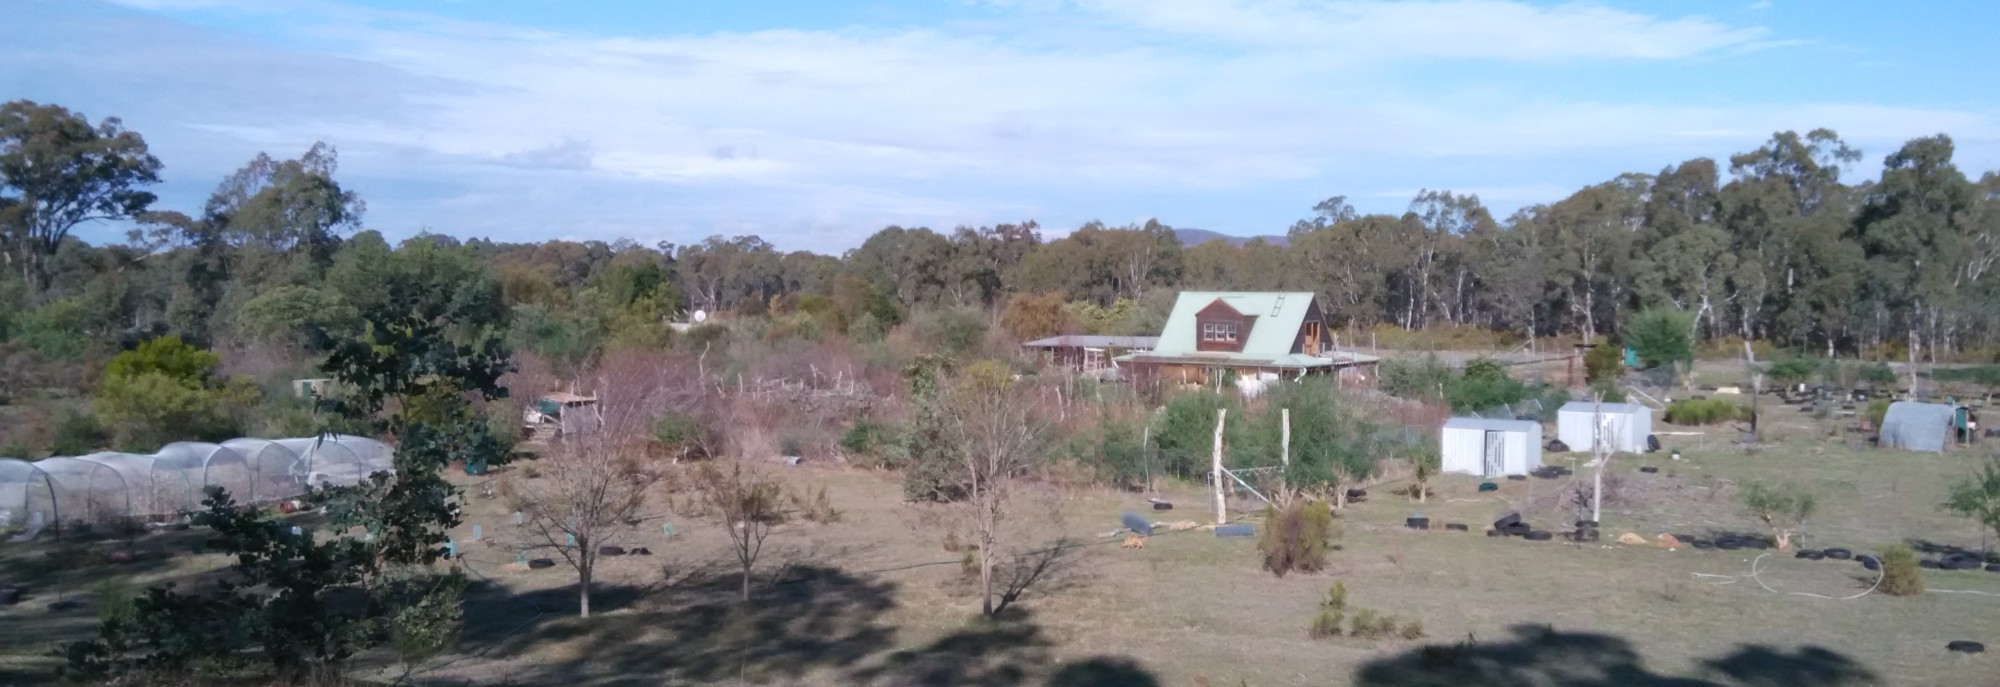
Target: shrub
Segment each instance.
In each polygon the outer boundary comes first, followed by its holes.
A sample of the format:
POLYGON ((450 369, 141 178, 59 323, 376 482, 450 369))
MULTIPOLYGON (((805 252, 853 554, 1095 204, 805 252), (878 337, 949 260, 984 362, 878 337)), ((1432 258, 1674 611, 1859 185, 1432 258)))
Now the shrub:
POLYGON ((1600 342, 1591 348, 1583 358, 1586 372, 1586 381, 1593 386, 1603 383, 1613 383, 1624 371, 1623 351, 1620 345, 1609 342, 1600 342))
POLYGON ((947 307, 922 313, 913 320, 912 326, 919 340, 927 344, 934 350, 940 350, 955 356, 961 356, 976 350, 984 340, 987 332, 987 321, 979 310, 966 307, 947 307))
POLYGON ((53 430, 53 438, 52 455, 69 456, 78 456, 90 453, 104 446, 107 440, 106 433, 94 415, 74 409, 65 409, 58 417, 53 430))
POLYGON ((1747 410, 1727 400, 1717 399, 1683 399, 1670 402, 1664 418, 1669 423, 1688 426, 1717 424, 1723 422, 1744 419, 1747 410))
POLYGON ((791 492, 787 495, 795 510, 799 512, 804 519, 814 523, 828 524, 840 521, 844 513, 834 508, 824 486, 820 485, 791 492))
POLYGON ((1344 612, 1338 609, 1322 606, 1318 611, 1308 628, 1308 637, 1316 639, 1339 637, 1342 633, 1341 626, 1345 617, 1344 612))
POLYGON ((853 455, 869 455, 878 451, 885 445, 894 442, 893 430, 889 427, 864 418, 856 421, 841 437, 838 442, 842 449, 853 455))
POLYGON ((1881 557, 1882 576, 1879 586, 1880 591, 1891 596, 1914 596, 1922 594, 1926 588, 1916 553, 1904 545, 1896 544, 1884 548, 1881 557))
POLYGON ((1337 637, 1342 634, 1341 625, 1345 617, 1347 591, 1343 583, 1337 581, 1322 598, 1318 611, 1308 629, 1309 637, 1317 639, 1322 638, 1337 637))
POLYGON ((1798 485, 1783 485, 1771 486, 1755 482, 1744 485, 1740 497, 1746 509, 1772 530, 1776 546, 1780 550, 1790 549, 1790 538, 1817 509, 1816 496, 1798 485))
POLYGON ((1820 371, 1820 362, 1816 359, 1797 357, 1792 357, 1775 361, 1766 366, 1765 373, 1773 382, 1789 385, 1805 382, 1820 371))
POLYGON ((1326 504, 1309 500, 1299 500, 1282 509, 1272 506, 1267 506, 1258 548, 1264 557, 1263 568, 1281 578, 1291 572, 1314 573, 1324 569, 1327 563, 1331 537, 1335 535, 1332 515, 1326 504))
POLYGON ((1625 337, 1645 367, 1652 368, 1691 362, 1694 356, 1694 314, 1676 309, 1656 307, 1640 311, 1632 315, 1624 329, 1625 337))
POLYGON ((1379 637, 1383 634, 1381 621, 1390 619, 1378 616, 1374 610, 1364 608, 1356 611, 1352 616, 1350 624, 1349 634, 1354 637, 1366 639, 1374 639, 1379 637))
POLYGON ((1379 387, 1385 392, 1401 398, 1443 400, 1446 389, 1453 380, 1451 370, 1433 354, 1421 357, 1393 358, 1382 361, 1379 366, 1379 387))
POLYGON ((1400 635, 1407 640, 1417 640, 1425 637, 1426 633, 1422 621, 1418 619, 1412 619, 1403 625, 1400 631, 1400 635))
POLYGON ((1869 402, 1865 409, 1865 415, 1870 427, 1879 429, 1892 402, 1888 399, 1874 399, 1869 402))
POLYGON ((1167 474, 1184 477, 1206 472, 1210 463, 1217 410, 1227 408, 1231 411, 1225 430, 1225 441, 1232 445, 1239 443, 1231 440, 1240 434, 1244 419, 1233 399, 1212 391, 1201 391, 1177 395, 1168 401, 1156 424, 1152 438, 1159 452, 1161 470, 1167 474))

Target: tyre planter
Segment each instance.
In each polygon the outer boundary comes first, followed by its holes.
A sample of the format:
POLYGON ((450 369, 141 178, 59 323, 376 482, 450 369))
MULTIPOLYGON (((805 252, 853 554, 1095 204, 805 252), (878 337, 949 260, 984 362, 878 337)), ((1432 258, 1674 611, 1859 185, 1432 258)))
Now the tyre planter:
POLYGON ((1513 481, 1524 481, 1528 479, 1528 476, 1524 475, 1508 475, 1506 479, 1513 481))
POLYGON ((1942 569, 1955 571, 1978 570, 1982 568, 1981 564, 1978 560, 1963 558, 1941 561, 1942 569))
POLYGON ((1490 529, 1485 532, 1487 537, 1506 537, 1508 534, 1499 530, 1490 529))
POLYGON ((1984 566, 1985 571, 1992 573, 2000 573, 2000 563, 1996 563, 1994 564, 1988 564, 1984 566))
POLYGON ((1524 523, 1518 523, 1505 528, 1500 529, 1507 534, 1515 536, 1525 536, 1533 532, 1532 527, 1524 523))
POLYGON ((1483 482, 1477 486, 1477 491, 1482 493, 1487 492, 1497 491, 1498 487, 1497 483, 1491 482, 1483 482))
POLYGON ((1469 525, 1462 523, 1445 523, 1443 528, 1450 531, 1469 532, 1469 525))
POLYGON ((1714 542, 1714 547, 1723 550, 1738 550, 1744 547, 1744 543, 1736 539, 1721 539, 1714 542))
POLYGON ((1881 568, 1880 560, 1872 556, 1863 555, 1857 558, 1865 569, 1878 572, 1881 568))
POLYGON ((555 563, 552 559, 542 558, 530 560, 527 565, 532 570, 537 570, 550 568, 554 567, 555 563))
POLYGON ((1942 565, 1939 561, 1927 559, 1919 561, 1919 567, 1926 569, 1942 569, 1942 565))
POLYGON ((635 547, 629 551, 629 555, 642 556, 649 556, 653 554, 647 547, 635 547))
POLYGON ((22 594, 21 590, 17 587, 0 587, 0 606, 12 606, 17 604, 21 601, 22 594))
POLYGON ((1802 559, 1819 560, 1825 557, 1822 552, 1808 549, 1803 549, 1795 552, 1794 557, 1798 559, 1802 559))
POLYGON ((1418 530, 1426 530, 1430 529, 1430 522, 1428 518, 1423 516, 1411 516, 1406 519, 1406 525, 1409 529, 1418 530))
POLYGON ((1549 541, 1553 539, 1553 534, 1546 531, 1530 531, 1523 535, 1523 538, 1529 541, 1549 541))
POLYGON ((1852 551, 1842 548, 1830 548, 1823 551, 1825 557, 1836 560, 1847 560, 1853 557, 1852 551))
POLYGON ((1948 651, 1971 654, 1984 652, 1985 646, 1979 642, 1964 640, 1955 641, 1949 642, 1946 647, 1948 651))
POLYGON ((1597 528, 1601 525, 1598 521, 1590 520, 1579 520, 1575 522, 1575 526, 1579 528, 1589 528, 1593 529, 1597 528))
POLYGON ((1638 469, 1642 473, 1653 474, 1659 471, 1657 467, 1651 466, 1643 466, 1638 469))
POLYGON ((601 546, 598 550, 598 556, 619 556, 626 555, 627 551, 623 547, 611 545, 601 546))
POLYGON ((1697 540, 1688 544, 1692 547, 1698 550, 1710 550, 1715 548, 1716 546, 1713 542, 1697 540))
POLYGON ((1517 513, 1509 513, 1493 521, 1493 528, 1504 530, 1513 526, 1521 522, 1521 516, 1517 513))
POLYGON ((1162 502, 1151 503, 1152 509, 1158 511, 1172 510, 1174 504, 1162 502))

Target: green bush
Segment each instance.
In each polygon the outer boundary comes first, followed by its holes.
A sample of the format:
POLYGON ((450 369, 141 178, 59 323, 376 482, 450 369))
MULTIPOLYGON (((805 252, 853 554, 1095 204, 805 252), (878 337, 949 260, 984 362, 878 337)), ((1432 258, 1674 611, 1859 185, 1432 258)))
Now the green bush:
POLYGON ((919 340, 927 344, 934 350, 940 350, 954 356, 961 356, 974 352, 983 343, 987 333, 987 322, 984 314, 975 309, 967 307, 945 307, 921 313, 913 319, 911 325, 919 340))
POLYGON ((1865 408, 1865 415, 1871 427, 1880 428, 1892 401, 1888 399, 1875 399, 1870 401, 1865 408))
POLYGON ((85 455, 104 447, 108 440, 108 436, 93 414, 73 409, 65 409, 59 414, 53 429, 53 444, 51 448, 51 455, 70 456, 85 455))
POLYGON ((1820 372, 1821 362, 1811 358, 1791 357, 1775 361, 1766 366, 1765 373, 1772 381, 1780 384, 1793 385, 1804 382, 1820 372))
POLYGON ((1587 382, 1594 387, 1600 384, 1613 384, 1624 373, 1623 350, 1621 345, 1610 342, 1600 342, 1591 348, 1584 357, 1587 382))
POLYGON ((1178 394, 1170 399, 1155 422, 1153 438, 1159 457, 1158 467, 1164 474, 1182 477, 1190 477, 1208 472, 1210 466, 1217 409, 1230 409, 1229 418, 1225 425, 1225 442, 1233 446, 1239 444, 1234 439, 1243 434, 1242 428, 1246 420, 1234 398, 1209 390, 1178 394))
POLYGON ((1652 368, 1690 362, 1694 359, 1694 314, 1676 309, 1655 307, 1634 313, 1624 328, 1625 339, 1631 345, 1644 367, 1652 368))
POLYGON ((1342 624, 1346 615, 1342 610, 1322 606, 1318 609, 1317 613, 1308 628, 1308 637, 1316 639, 1339 637, 1342 633, 1342 624))
POLYGON ((1382 636, 1382 621, 1388 620, 1393 624, 1393 619, 1378 615, 1374 610, 1363 608, 1355 611, 1351 618, 1349 634, 1354 637, 1365 639, 1374 639, 1382 636))
POLYGON ((1891 596, 1920 596, 1926 588, 1916 553, 1903 544, 1895 544, 1884 548, 1881 557, 1882 577, 1879 586, 1880 591, 1891 596))
POLYGON ((1332 538, 1336 533, 1331 512, 1325 503, 1308 500, 1300 500, 1283 509, 1267 506, 1258 545, 1260 553, 1264 556, 1263 568, 1280 578, 1291 572, 1314 573, 1323 570, 1327 564, 1332 538))
POLYGON ((891 427, 863 418, 855 422, 841 437, 838 442, 842 449, 850 454, 858 456, 875 455, 886 446, 894 443, 894 431, 891 427))
POLYGON ((1672 401, 1669 405, 1665 415, 1666 423, 1688 426, 1707 425, 1739 420, 1747 419, 1747 409, 1726 400, 1709 398, 1711 399, 1684 399, 1672 401))
POLYGON ((1379 384, 1383 391, 1397 397, 1412 399, 1443 400, 1447 388, 1453 380, 1451 369, 1433 354, 1420 357, 1401 357, 1384 360, 1379 364, 1379 384))

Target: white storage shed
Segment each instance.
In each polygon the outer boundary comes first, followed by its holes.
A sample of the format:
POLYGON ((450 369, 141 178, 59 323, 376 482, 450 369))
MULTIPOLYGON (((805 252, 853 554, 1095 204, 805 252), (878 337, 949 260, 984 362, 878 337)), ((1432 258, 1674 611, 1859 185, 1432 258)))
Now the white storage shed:
POLYGON ((1591 452, 1599 432, 1597 425, 1602 422, 1602 434, 1611 451, 1639 453, 1646 451, 1648 438, 1652 433, 1653 411, 1648 407, 1633 403, 1597 403, 1590 401, 1572 401, 1561 407, 1558 413, 1557 437, 1573 451, 1591 452))
POLYGON ((1443 472, 1468 474, 1486 477, 1521 474, 1525 475, 1542 465, 1542 425, 1534 421, 1472 418, 1449 418, 1442 426, 1440 446, 1443 472))

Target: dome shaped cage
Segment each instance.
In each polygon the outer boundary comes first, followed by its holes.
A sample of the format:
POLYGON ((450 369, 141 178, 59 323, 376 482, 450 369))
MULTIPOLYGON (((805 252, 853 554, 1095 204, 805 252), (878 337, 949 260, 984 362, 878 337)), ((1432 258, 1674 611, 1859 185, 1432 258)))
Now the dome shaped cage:
POLYGON ((300 459, 298 454, 275 441, 252 438, 240 438, 224 441, 221 445, 243 457, 251 477, 250 496, 238 502, 267 502, 291 498, 304 493, 304 485, 294 474, 300 459))
POLYGON ((223 489, 234 502, 241 504, 255 503, 259 498, 255 491, 257 482, 248 462, 243 455, 223 445, 203 442, 175 442, 162 447, 154 456, 156 460, 179 466, 196 486, 195 509, 202 509, 200 502, 205 499, 207 490, 212 487, 223 489))
POLYGON ((0 458, 0 541, 22 542, 36 539, 57 522, 58 515, 54 482, 47 473, 33 463, 13 458, 0 458))
POLYGON ((116 533, 132 522, 134 515, 133 501, 125 477, 118 471, 100 462, 69 457, 54 457, 37 461, 34 465, 49 478, 53 491, 55 507, 53 526, 59 536, 81 533, 116 533))

